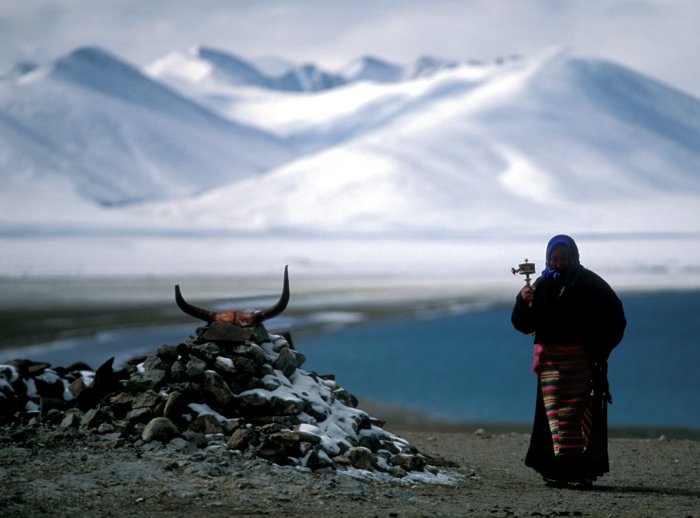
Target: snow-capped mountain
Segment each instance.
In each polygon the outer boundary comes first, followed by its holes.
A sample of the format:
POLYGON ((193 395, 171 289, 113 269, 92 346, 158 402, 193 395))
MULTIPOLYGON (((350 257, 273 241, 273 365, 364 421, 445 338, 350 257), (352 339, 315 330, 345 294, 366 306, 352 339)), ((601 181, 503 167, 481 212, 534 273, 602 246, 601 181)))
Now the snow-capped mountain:
POLYGON ((442 236, 477 235, 505 229, 514 232, 550 225, 554 218, 565 221, 568 228, 589 232, 675 232, 700 230, 700 101, 614 63, 554 53, 489 63, 456 63, 426 58, 404 68, 375 58, 362 58, 338 72, 326 72, 313 65, 295 67, 274 76, 235 56, 204 47, 171 54, 140 70, 98 48, 81 48, 50 65, 20 68, 0 79, 0 170, 3 180, 1 227, 31 229, 45 225, 119 222, 119 226, 157 231, 179 229, 286 234, 442 236))
POLYGON ((229 86, 239 87, 246 86, 293 92, 312 92, 324 90, 344 84, 347 80, 339 75, 323 71, 313 64, 307 64, 291 67, 278 74, 272 75, 265 73, 254 64, 233 55, 205 47, 195 47, 183 52, 174 52, 152 63, 148 68, 148 72, 153 76, 175 84, 192 82, 201 84, 212 83, 219 83, 229 86))
POLYGON ((171 219, 236 229, 232 221, 245 222, 246 229, 283 231, 456 235, 496 228, 529 229, 563 216, 570 225, 590 231, 632 231, 697 230, 697 198, 700 193, 700 102, 613 63, 575 58, 557 51, 527 59, 514 59, 492 64, 441 64, 425 74, 395 73, 390 83, 387 75, 377 74, 372 81, 356 66, 355 81, 314 95, 274 94, 260 90, 244 92, 218 84, 214 103, 209 89, 198 90, 191 84, 184 91, 228 117, 287 138, 310 152, 253 179, 234 183, 158 210, 171 219), (238 200, 234 208, 226 200, 238 200))
POLYGON ((76 197, 107 206, 159 198, 187 195, 263 172, 288 160, 294 154, 287 145, 270 134, 222 117, 160 82, 155 81, 134 67, 100 49, 82 48, 47 66, 31 68, 20 74, 16 73, 0 82, 0 168, 7 197, 11 195, 11 188, 24 189, 29 185, 64 188, 64 197, 74 190, 76 197))
POLYGON ((399 65, 393 64, 372 56, 366 56, 352 62, 345 67, 341 73, 347 82, 362 81, 371 81, 379 83, 388 83, 397 82, 402 80, 409 79, 406 69, 399 65))

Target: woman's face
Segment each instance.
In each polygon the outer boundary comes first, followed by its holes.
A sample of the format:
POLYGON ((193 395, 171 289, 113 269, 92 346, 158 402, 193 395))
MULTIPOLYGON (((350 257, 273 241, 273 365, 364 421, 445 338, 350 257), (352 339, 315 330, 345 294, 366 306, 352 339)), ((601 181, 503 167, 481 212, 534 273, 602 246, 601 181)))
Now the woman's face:
POLYGON ((549 264, 550 268, 555 271, 562 273, 566 271, 569 266, 569 252, 568 248, 564 245, 557 245, 552 251, 550 255, 549 264))

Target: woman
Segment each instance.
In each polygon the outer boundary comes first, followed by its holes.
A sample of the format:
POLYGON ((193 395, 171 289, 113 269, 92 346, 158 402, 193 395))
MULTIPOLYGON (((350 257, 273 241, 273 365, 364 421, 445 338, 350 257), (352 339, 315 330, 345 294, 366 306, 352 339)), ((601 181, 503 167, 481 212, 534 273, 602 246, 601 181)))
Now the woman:
POLYGON ((511 322, 517 330, 527 334, 534 334, 535 352, 534 370, 538 377, 536 410, 530 445, 525 463, 540 473, 549 485, 578 485, 589 487, 596 478, 609 471, 607 445, 607 403, 612 401, 607 387, 607 359, 612 349, 621 341, 626 324, 622 304, 610 286, 600 276, 580 265, 578 247, 571 237, 558 234, 549 241, 546 252, 546 268, 532 286, 525 286, 517 296, 511 322))

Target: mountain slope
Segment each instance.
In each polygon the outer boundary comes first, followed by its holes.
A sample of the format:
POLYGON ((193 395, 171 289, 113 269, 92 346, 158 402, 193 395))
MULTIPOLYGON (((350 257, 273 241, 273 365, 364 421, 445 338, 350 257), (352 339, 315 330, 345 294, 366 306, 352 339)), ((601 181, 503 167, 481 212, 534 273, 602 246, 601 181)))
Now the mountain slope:
POLYGON ((206 47, 194 47, 183 52, 174 52, 156 61, 147 67, 147 73, 153 77, 163 81, 181 85, 189 83, 210 84, 219 84, 236 87, 259 87, 275 90, 293 92, 315 92, 335 87, 346 82, 343 77, 325 71, 312 64, 293 66, 276 75, 270 75, 263 72, 252 63, 230 54, 206 47))
POLYGON ((83 48, 49 66, 34 70, 17 78, 8 78, 0 84, 0 172, 6 182, 56 182, 58 178, 82 197, 104 205, 111 205, 157 198, 186 195, 252 175, 284 162, 291 156, 290 150, 276 138, 266 133, 223 118, 103 51, 95 48, 83 48))
POLYGON ((252 122, 258 119, 265 128, 282 127, 288 137, 320 146, 317 151, 251 180, 235 183, 192 199, 152 209, 184 224, 196 222, 215 228, 382 235, 462 235, 496 229, 528 230, 562 218, 569 227, 598 232, 613 227, 621 231, 697 230, 700 171, 700 103, 651 79, 610 63, 573 58, 561 53, 550 53, 527 60, 510 62, 504 66, 452 68, 432 77, 387 86, 356 84, 304 98, 259 94, 245 104, 239 96, 227 116, 252 122))

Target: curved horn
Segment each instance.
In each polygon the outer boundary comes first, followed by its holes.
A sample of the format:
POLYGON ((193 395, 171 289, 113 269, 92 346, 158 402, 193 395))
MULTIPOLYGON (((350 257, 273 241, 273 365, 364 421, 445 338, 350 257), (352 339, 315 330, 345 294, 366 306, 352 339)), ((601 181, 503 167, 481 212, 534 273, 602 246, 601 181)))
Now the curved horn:
POLYGON ((184 312, 194 317, 210 323, 214 321, 216 317, 216 312, 211 311, 191 305, 185 301, 181 294, 179 285, 175 285, 175 297, 178 307, 184 312))
POLYGON ((277 316, 285 310, 289 301, 290 295, 288 273, 288 266, 285 266, 284 275, 284 281, 283 290, 280 298, 275 305, 267 309, 261 310, 255 313, 255 319, 257 323, 259 323, 277 316))

